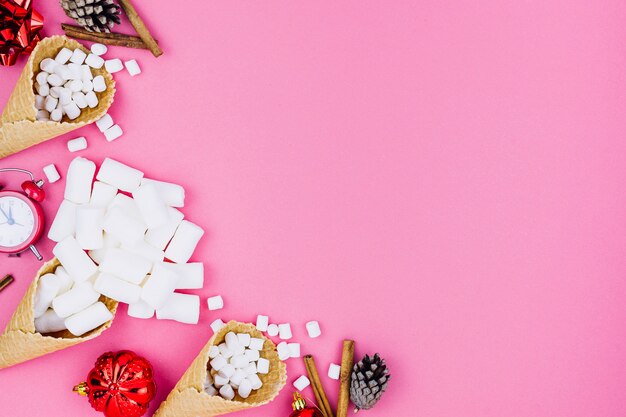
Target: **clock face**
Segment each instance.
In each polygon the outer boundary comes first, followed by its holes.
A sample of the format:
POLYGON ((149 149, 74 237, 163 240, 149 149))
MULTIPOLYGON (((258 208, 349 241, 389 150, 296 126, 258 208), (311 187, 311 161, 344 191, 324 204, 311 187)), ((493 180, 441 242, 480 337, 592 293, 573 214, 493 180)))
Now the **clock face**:
POLYGON ((24 201, 16 197, 10 196, 0 197, 0 246, 7 248, 18 247, 24 244, 32 234, 35 227, 35 214, 31 207, 24 201))

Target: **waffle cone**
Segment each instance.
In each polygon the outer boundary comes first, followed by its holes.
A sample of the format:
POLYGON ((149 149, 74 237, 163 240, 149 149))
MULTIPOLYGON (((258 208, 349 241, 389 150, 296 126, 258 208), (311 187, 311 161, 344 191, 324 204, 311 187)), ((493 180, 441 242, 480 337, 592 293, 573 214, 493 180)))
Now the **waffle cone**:
POLYGON ((274 399, 286 383, 286 365, 278 357, 274 343, 257 330, 254 325, 231 321, 218 332, 214 334, 158 409, 153 417, 208 417, 220 415, 260 406, 268 403, 274 399), (204 392, 203 387, 207 371, 210 371, 209 358, 209 347, 224 342, 225 334, 231 331, 238 333, 249 333, 252 337, 263 338, 266 342, 260 356, 270 361, 270 372, 266 375, 259 375, 264 385, 259 390, 253 391, 246 400, 237 395, 231 402, 218 396, 210 396, 204 392))
MULTIPOLYGON (((5 368, 56 351, 81 343, 99 336, 103 331, 110 327, 112 320, 78 338, 67 331, 43 335, 35 331, 34 320, 34 300, 39 278, 47 273, 52 273, 61 263, 55 258, 43 265, 37 273, 32 283, 18 306, 6 328, 0 336, 0 369, 5 368)), ((105 297, 101 297, 100 301, 104 303, 114 315, 118 303, 105 297)))
POLYGON ((108 88, 103 92, 97 94, 100 103, 93 109, 88 107, 82 110, 80 116, 76 119, 69 122, 65 116, 61 122, 47 121, 36 121, 36 116, 34 84, 34 75, 39 72, 39 65, 44 58, 53 57, 64 47, 72 49, 81 48, 84 52, 89 53, 87 49, 78 42, 63 36, 53 36, 41 40, 32 52, 0 117, 0 158, 2 158, 52 138, 96 121, 105 114, 113 101, 115 92, 115 83, 111 75, 104 68, 98 69, 92 69, 92 73, 103 76, 108 88))

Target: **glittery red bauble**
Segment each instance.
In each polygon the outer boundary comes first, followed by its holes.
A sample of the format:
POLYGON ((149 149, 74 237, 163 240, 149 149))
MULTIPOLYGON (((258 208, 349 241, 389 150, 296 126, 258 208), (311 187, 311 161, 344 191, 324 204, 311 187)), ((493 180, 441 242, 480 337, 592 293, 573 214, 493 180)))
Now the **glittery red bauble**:
POLYGON ((293 412, 290 416, 291 417, 323 417, 323 415, 315 408, 308 407, 301 410, 297 410, 293 412))
POLYGON ((150 401, 155 397, 156 385, 153 379, 153 371, 150 362, 131 351, 120 351, 118 352, 107 352, 98 358, 94 368, 90 371, 87 381, 75 388, 80 393, 88 395, 89 401, 93 408, 104 413, 105 417, 140 417, 146 413, 150 401))

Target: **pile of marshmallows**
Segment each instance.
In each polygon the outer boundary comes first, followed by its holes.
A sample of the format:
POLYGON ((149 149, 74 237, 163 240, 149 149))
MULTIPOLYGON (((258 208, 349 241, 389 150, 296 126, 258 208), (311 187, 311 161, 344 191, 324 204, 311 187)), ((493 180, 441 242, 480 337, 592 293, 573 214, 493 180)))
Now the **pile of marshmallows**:
POLYGON ((263 384, 258 374, 267 374, 270 369, 270 360, 260 357, 260 353, 264 345, 264 338, 253 338, 250 334, 229 332, 225 335, 225 342, 217 346, 211 346, 209 351, 210 365, 214 373, 207 372, 204 388, 205 392, 210 395, 218 395, 227 400, 232 400, 235 396, 235 390, 242 399, 248 398, 252 391, 260 389, 263 384))
POLYGON ((41 277, 35 297, 35 327, 39 333, 50 333, 66 329, 78 337, 111 319, 111 314, 103 303, 97 301, 101 295, 128 304, 128 316, 146 319, 156 315, 157 319, 168 319, 191 324, 198 323, 200 302, 199 296, 177 293, 176 289, 200 289, 204 283, 204 267, 201 262, 187 263, 205 231, 197 225, 184 219, 184 215, 176 207, 184 207, 185 191, 180 185, 144 178, 144 173, 107 157, 96 174, 96 163, 78 156, 71 162, 67 173, 64 197, 47 236, 57 243, 52 252, 62 264, 54 272, 41 277))

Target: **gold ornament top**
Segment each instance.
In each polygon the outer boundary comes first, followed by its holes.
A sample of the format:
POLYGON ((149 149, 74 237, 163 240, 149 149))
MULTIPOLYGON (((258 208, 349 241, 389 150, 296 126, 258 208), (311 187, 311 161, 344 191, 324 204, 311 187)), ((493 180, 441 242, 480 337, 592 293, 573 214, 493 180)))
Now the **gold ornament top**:
POLYGON ((297 411, 302 410, 307 407, 306 406, 306 402, 304 398, 297 392, 294 392, 293 396, 294 400, 292 404, 293 411, 297 411))

